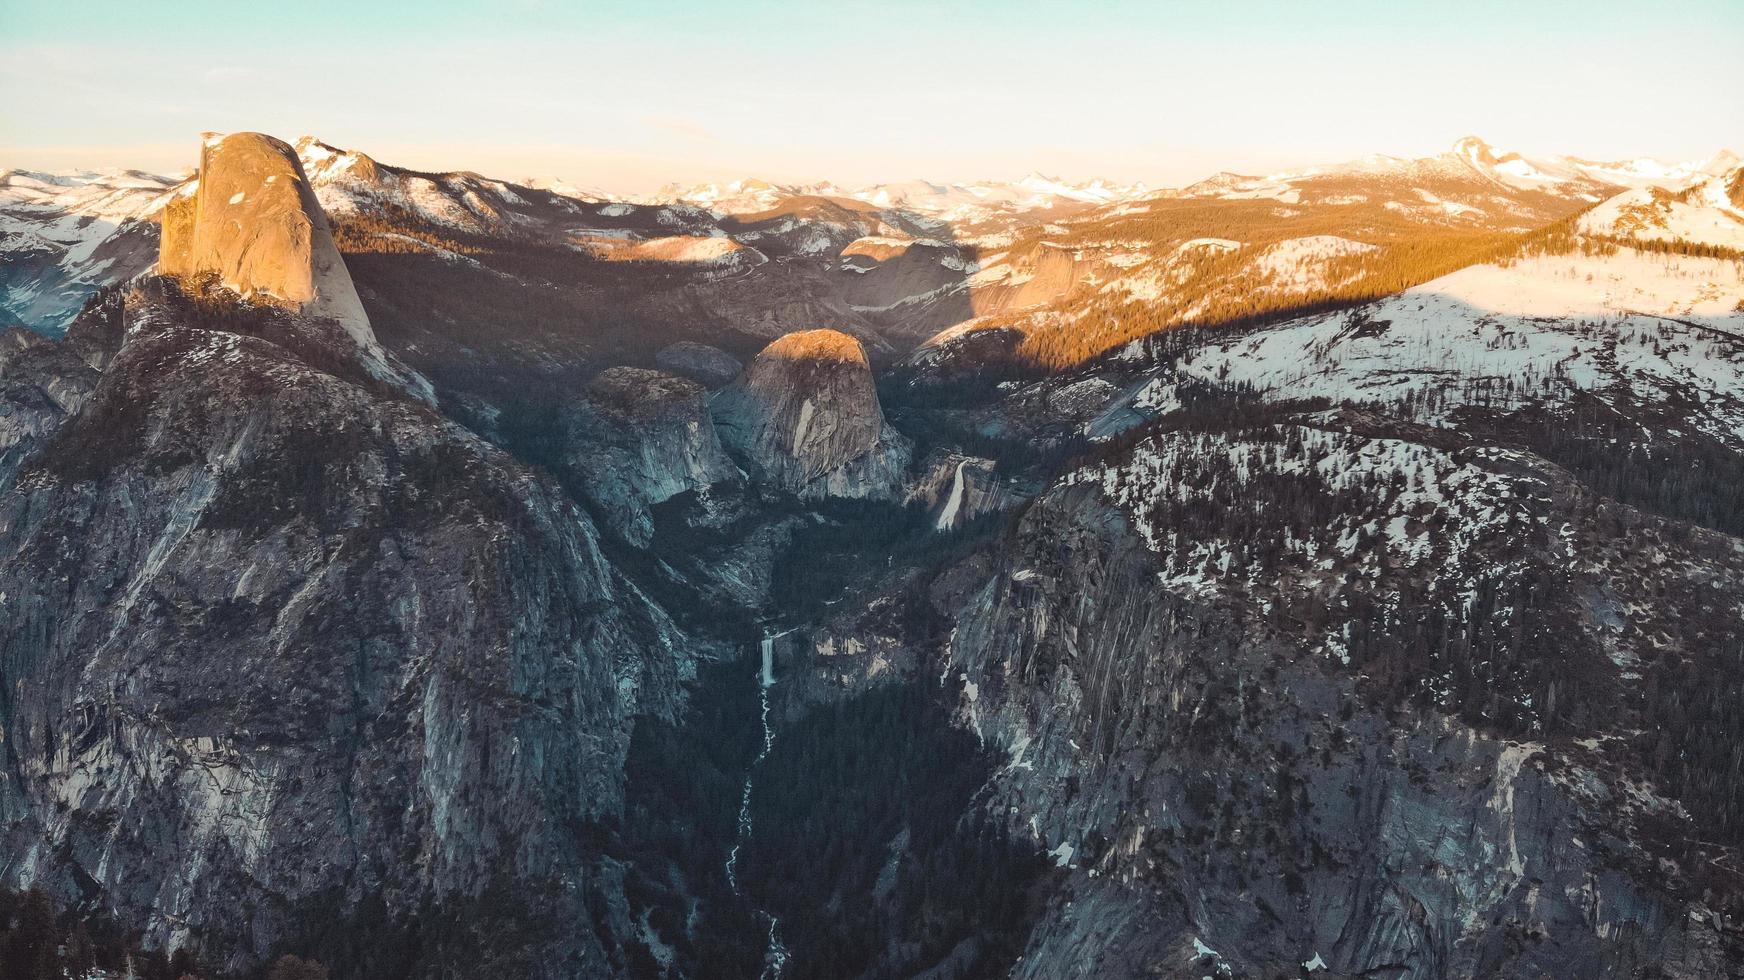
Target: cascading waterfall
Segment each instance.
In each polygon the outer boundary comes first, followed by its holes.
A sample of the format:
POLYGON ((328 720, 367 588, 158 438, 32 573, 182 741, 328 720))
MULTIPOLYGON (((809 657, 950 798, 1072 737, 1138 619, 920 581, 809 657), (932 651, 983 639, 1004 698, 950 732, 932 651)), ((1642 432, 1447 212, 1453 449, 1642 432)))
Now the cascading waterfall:
MULTIPOLYGON (((735 895, 743 895, 735 872, 739 853, 752 831, 751 800, 753 774, 772 748, 773 732, 769 722, 769 690, 775 683, 773 671, 773 654, 775 635, 764 635, 761 644, 761 665, 759 677, 760 717, 763 736, 762 746, 749 767, 743 789, 739 816, 737 838, 729 853, 725 868, 730 888, 735 895)), ((767 923, 768 930, 767 949, 764 968, 759 980, 779 980, 789 955, 778 934, 778 919, 761 908, 754 908, 756 915, 767 923)))
POLYGON ((954 530, 961 509, 966 488, 965 484, 964 469, 969 460, 965 459, 959 462, 955 470, 952 488, 946 503, 935 523, 935 529, 942 531, 954 530))

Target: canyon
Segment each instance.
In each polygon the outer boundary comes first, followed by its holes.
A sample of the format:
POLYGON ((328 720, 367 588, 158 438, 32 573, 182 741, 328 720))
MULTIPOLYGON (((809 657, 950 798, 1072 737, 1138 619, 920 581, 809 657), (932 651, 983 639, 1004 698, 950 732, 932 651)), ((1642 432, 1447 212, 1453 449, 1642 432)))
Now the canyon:
POLYGON ((0 881, 74 917, 123 923, 138 958, 186 951, 205 976, 258 976, 286 955, 319 961, 336 977, 1513 977, 1724 977, 1744 964, 1744 776, 1738 768, 1744 580, 1744 260, 1737 160, 1658 168, 1524 157, 1464 139, 1447 153, 1154 189, 1091 183, 713 186, 614 200, 557 186, 404 169, 314 139, 208 136, 187 180, 8 173, 0 182, 1 284, 13 320, 0 344, 0 881))

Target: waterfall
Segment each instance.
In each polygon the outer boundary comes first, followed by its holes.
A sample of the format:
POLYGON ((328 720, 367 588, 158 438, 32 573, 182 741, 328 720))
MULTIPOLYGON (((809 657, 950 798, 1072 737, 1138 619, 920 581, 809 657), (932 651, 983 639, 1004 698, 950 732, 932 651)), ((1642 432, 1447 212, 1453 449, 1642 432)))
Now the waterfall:
POLYGON ((965 459, 959 462, 955 470, 952 489, 945 505, 935 524, 936 531, 948 531, 955 526, 963 501, 965 490, 964 468, 969 460, 965 459))
MULTIPOLYGON (((761 664, 759 679, 760 721, 763 739, 761 747, 748 769, 742 792, 736 841, 730 850, 725 866, 726 877, 733 894, 743 896, 736 870, 740 849, 752 833, 751 798, 754 772, 770 752, 773 742, 773 730, 769 722, 769 690, 775 683, 773 672, 773 655, 774 635, 765 635, 761 642, 761 664)), ((778 919, 761 908, 753 908, 754 913, 768 925, 766 964, 758 980, 779 980, 789 955, 778 934, 778 919)))

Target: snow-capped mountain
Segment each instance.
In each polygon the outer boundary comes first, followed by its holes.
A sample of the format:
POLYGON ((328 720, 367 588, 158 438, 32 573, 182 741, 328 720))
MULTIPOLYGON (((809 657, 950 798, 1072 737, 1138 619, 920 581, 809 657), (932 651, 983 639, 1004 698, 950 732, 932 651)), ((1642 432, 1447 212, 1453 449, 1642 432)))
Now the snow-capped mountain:
POLYGON ((733 216, 771 210, 783 200, 796 197, 841 197, 863 202, 884 209, 903 209, 931 218, 964 221, 983 220, 995 214, 1053 209, 1057 207, 1107 204, 1146 193, 1144 184, 1118 185, 1100 179, 1072 182, 1033 173, 1015 182, 981 181, 962 183, 937 183, 920 179, 848 189, 830 182, 807 184, 779 184, 752 178, 724 183, 706 183, 687 188, 670 186, 645 198, 625 199, 654 204, 688 203, 733 216))
POLYGON ((1734 165, 1731 169, 1686 185, 1680 190, 1657 186, 1642 188, 1619 194, 1582 216, 1581 228, 1586 233, 1639 241, 1700 243, 1744 254, 1744 166, 1734 165))
POLYGON ((1451 216, 1481 215, 1494 194, 1544 193, 1596 201, 1620 189, 1652 186, 1679 189, 1726 168, 1727 151, 1703 163, 1670 163, 1649 158, 1601 163, 1570 156, 1528 158, 1515 152, 1497 149, 1478 137, 1464 137, 1441 155, 1415 159, 1378 155, 1344 163, 1286 171, 1262 177, 1223 173, 1179 191, 1180 196, 1227 199, 1273 199, 1284 203, 1321 202, 1367 203, 1355 199, 1368 196, 1339 187, 1347 181, 1397 180, 1405 192, 1374 202, 1401 208, 1439 207, 1451 216))
MULTIPOLYGON (((506 182, 468 173, 429 174, 383 165, 367 155, 304 136, 297 144, 304 168, 328 212, 352 220, 409 220, 468 235, 528 234, 551 241, 569 240, 591 255, 622 251, 624 257, 709 255, 734 267, 781 254, 826 259, 859 236, 946 240, 978 252, 982 276, 957 288, 996 285, 1000 299, 975 303, 986 314, 1034 304, 1088 283, 1138 297, 1159 296, 1186 257, 1181 243, 1199 237, 1231 241, 1253 260, 1261 278, 1280 276, 1304 289, 1337 284, 1308 267, 1404 235, 1530 228, 1627 187, 1681 192, 1723 171, 1724 154, 1701 166, 1640 160, 1601 164, 1568 157, 1529 160, 1468 137, 1442 156, 1417 160, 1381 157, 1260 177, 1221 174, 1178 191, 1099 181, 1073 182, 1032 174, 1020 180, 943 184, 917 180, 848 190, 831 183, 785 185, 752 179, 666 190, 645 198, 617 198, 554 181, 506 182), (1000 273, 1000 263, 1030 260, 999 251, 1028 228, 1043 227, 1055 240, 1072 239, 1075 271, 1046 288, 1011 289, 1030 272, 1000 273), (1246 239, 1220 234, 1157 235, 1175 201, 1210 199, 1248 210, 1230 213, 1246 225, 1265 207, 1275 228, 1246 239), (1329 235, 1354 241, 1352 248, 1278 244, 1291 237, 1317 241, 1329 235), (691 240, 731 237, 742 249, 691 240), (1292 235, 1289 229, 1306 223, 1326 227, 1292 235)), ((44 175, 10 172, 0 187, 0 240, 9 253, 3 302, 13 319, 51 330, 62 327, 96 286, 134 275, 147 265, 153 217, 180 180, 137 173, 44 175)), ((855 285, 857 307, 889 307, 908 294, 867 295, 868 279, 855 285)), ((952 326, 929 313, 929 326, 952 326)))
POLYGON ((1522 189, 1542 188, 1548 185, 1567 185, 1585 179, 1619 187, 1635 188, 1648 186, 1681 187, 1716 172, 1713 168, 1725 168, 1731 153, 1723 151, 1707 162, 1670 162, 1645 157, 1626 160, 1603 162, 1568 156, 1528 158, 1511 151, 1498 150, 1475 137, 1466 137, 1457 142, 1452 152, 1468 161, 1473 168, 1522 189))
POLYGON ((1177 192, 1055 182, 781 186, 752 180, 621 201, 556 184, 409 170, 321 142, 239 134, 206 143, 198 182, 129 175, 6 175, 1 265, 48 320, 0 333, 0 827, 0 887, 43 891, 0 908, 0 954, 20 927, 99 909, 150 950, 88 965, 80 939, 42 944, 69 976, 172 975, 165 949, 194 975, 292 974, 318 958, 338 977, 932 976, 1541 978, 1635 973, 1698 980, 1744 969, 1744 741, 1744 266, 1737 246, 1744 168, 1527 160, 1472 141, 1423 161, 1383 157, 1262 177, 1220 175, 1177 192), (103 285, 61 332, 53 303, 103 285))
MULTIPOLYGON (((1222 173, 1182 189, 1153 189, 1142 183, 1120 184, 1098 178, 1074 181, 1033 173, 1014 181, 990 180, 942 183, 920 179, 848 188, 833 182, 781 183, 752 177, 686 186, 670 184, 649 195, 620 196, 576 186, 557 178, 527 178, 520 185, 557 192, 581 200, 657 205, 686 203, 732 216, 767 211, 794 197, 845 197, 885 208, 904 208, 926 216, 972 221, 1003 212, 1045 211, 1053 208, 1116 204, 1152 196, 1212 197, 1231 200, 1270 199, 1296 204, 1318 184, 1329 184, 1343 177, 1372 178, 1389 176, 1415 182, 1428 191, 1439 181, 1462 181, 1477 176, 1515 192, 1538 191, 1570 196, 1615 189, 1657 186, 1677 189, 1730 168, 1736 159, 1726 150, 1705 162, 1670 163, 1647 157, 1602 163, 1571 156, 1529 157, 1496 148, 1476 137, 1465 137, 1440 156, 1416 159, 1376 155, 1345 163, 1301 168, 1261 177, 1222 173)), ((1441 205, 1455 215, 1471 206, 1420 198, 1400 203, 1441 205)))
POLYGON ((903 207, 946 219, 981 220, 998 210, 1015 211, 1047 210, 1062 206, 1107 204, 1139 196, 1147 192, 1145 184, 1119 185, 1100 179, 1072 182, 1033 173, 1015 182, 980 181, 967 183, 939 184, 919 180, 892 184, 879 184, 853 191, 850 196, 883 207, 903 207))
MULTIPOLYGON (((763 302, 819 316, 881 350, 901 351, 941 331, 940 342, 992 325, 1016 331, 1058 358, 1080 358, 1130 338, 1084 328, 1086 312, 1115 303, 1143 307, 1146 327, 1251 315, 1390 291, 1481 258, 1493 243, 1603 201, 1582 223, 1588 234, 1673 238, 1700 232, 1725 243, 1737 224, 1733 192, 1723 154, 1701 167, 1643 162, 1593 163, 1570 157, 1529 160, 1468 137, 1440 156, 1415 160, 1383 156, 1259 177, 1221 174, 1178 191, 1064 181, 1033 174, 1019 181, 945 184, 914 180, 847 191, 833 184, 784 185, 754 180, 670 190, 643 200, 612 199, 561 184, 511 183, 470 173, 423 173, 380 163, 362 151, 342 150, 309 135, 295 143, 305 174, 348 248, 423 251, 464 267, 524 278, 494 242, 520 240, 610 263, 577 273, 602 287, 645 269, 668 267, 749 328, 763 302), (1430 250, 1420 243, 1459 235, 1430 250)), ((157 210, 191 183, 130 172, 52 176, 18 172, 1 184, 7 308, 15 319, 52 332, 67 323, 86 294, 148 267, 157 210)), ((671 302, 643 289, 628 295, 638 308, 671 302)))
POLYGON ((518 187, 468 172, 424 173, 381 164, 364 152, 333 147, 312 136, 304 136, 294 143, 305 172, 328 214, 362 218, 402 216, 450 231, 489 235, 529 226, 543 226, 552 220, 565 220, 588 212, 581 199, 547 189, 518 187))
POLYGON ((687 186, 669 184, 648 195, 632 195, 613 198, 622 202, 647 205, 679 205, 706 209, 724 216, 748 215, 771 210, 783 202, 794 198, 846 196, 841 189, 828 182, 804 184, 782 184, 755 178, 743 178, 725 182, 708 182, 687 186))
POLYGON ((29 325, 56 326, 69 321, 90 294, 106 283, 131 277, 155 261, 156 232, 154 218, 183 185, 181 180, 129 170, 51 174, 20 170, 0 172, 0 314, 29 325))

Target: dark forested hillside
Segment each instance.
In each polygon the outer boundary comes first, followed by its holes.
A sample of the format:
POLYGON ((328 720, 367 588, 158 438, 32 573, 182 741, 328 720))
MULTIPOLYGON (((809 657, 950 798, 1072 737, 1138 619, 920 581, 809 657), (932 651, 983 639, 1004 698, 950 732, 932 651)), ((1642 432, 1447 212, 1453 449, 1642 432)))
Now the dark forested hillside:
POLYGON ((758 772, 752 806, 757 835, 745 856, 747 890, 779 917, 790 937, 792 957, 786 975, 796 978, 901 978, 939 969, 955 977, 999 977, 1008 972, 1043 898, 1050 860, 980 812, 975 800, 997 762, 977 739, 953 725, 940 700, 951 690, 914 685, 879 687, 857 698, 815 709, 785 730, 758 772))

